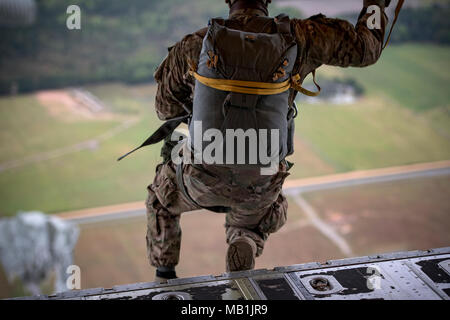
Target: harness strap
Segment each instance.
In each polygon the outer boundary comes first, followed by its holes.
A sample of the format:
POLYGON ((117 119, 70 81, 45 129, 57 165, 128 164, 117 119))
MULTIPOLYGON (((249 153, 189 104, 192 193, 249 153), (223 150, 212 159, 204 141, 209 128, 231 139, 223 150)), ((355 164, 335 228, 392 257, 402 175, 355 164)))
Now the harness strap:
POLYGON ((204 207, 199 205, 189 194, 184 184, 183 177, 183 163, 181 163, 176 166, 176 178, 177 184, 180 190, 186 198, 190 201, 192 205, 198 209, 204 209, 218 213, 227 213, 231 211, 231 208, 227 207, 220 206, 204 207))
POLYGON ((184 116, 179 117, 168 120, 163 124, 148 138, 138 147, 123 155, 116 160, 119 161, 126 157, 132 153, 146 146, 150 145, 155 144, 163 140, 175 130, 184 120, 188 119, 191 115, 189 114, 184 116))
POLYGON ((314 83, 319 90, 316 92, 312 92, 302 87, 300 83, 300 75, 298 74, 283 82, 279 83, 273 83, 237 80, 221 79, 210 78, 199 75, 196 71, 190 70, 189 73, 197 80, 201 83, 207 86, 218 90, 238 93, 260 95, 275 95, 286 91, 291 88, 304 94, 310 96, 316 96, 320 94, 321 89, 315 79, 315 71, 312 72, 314 83))
POLYGON ((283 82, 279 83, 271 83, 251 81, 234 80, 222 79, 208 78, 200 75, 196 72, 191 70, 190 73, 192 75, 203 84, 208 85, 220 86, 241 87, 255 88, 264 89, 282 89, 289 85, 290 80, 289 79, 283 82))
POLYGON ((382 49, 384 50, 387 46, 390 40, 393 30, 394 27, 397 21, 401 10, 405 0, 399 0, 397 4, 397 6, 395 10, 395 17, 391 26, 386 42, 383 47, 382 49))
POLYGON ((301 75, 297 74, 296 75, 292 77, 292 80, 291 87, 295 90, 305 95, 309 96, 314 97, 319 95, 321 91, 321 87, 317 84, 316 79, 316 70, 313 70, 312 73, 313 77, 313 81, 318 90, 319 91, 313 92, 308 90, 304 88, 299 84, 300 76, 301 75))
POLYGON ((289 15, 288 17, 287 15, 282 13, 283 14, 280 14, 274 18, 274 21, 276 25, 278 33, 285 34, 290 34, 291 32, 289 15))

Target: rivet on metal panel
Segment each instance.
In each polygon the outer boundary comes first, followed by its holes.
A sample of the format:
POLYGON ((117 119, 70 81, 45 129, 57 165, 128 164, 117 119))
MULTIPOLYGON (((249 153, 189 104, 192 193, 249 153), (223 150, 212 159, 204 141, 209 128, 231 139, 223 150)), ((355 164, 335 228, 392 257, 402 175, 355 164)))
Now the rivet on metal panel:
POLYGON ((326 278, 318 277, 311 280, 310 281, 311 287, 318 291, 327 291, 332 289, 332 286, 326 278))
POLYGON ((192 300, 192 298, 190 294, 185 292, 165 292, 167 293, 162 293, 154 296, 152 299, 153 300, 192 300))
POLYGON ((330 275, 314 275, 302 277, 298 274, 296 275, 299 276, 300 280, 305 287, 308 291, 310 293, 314 295, 324 295, 337 294, 344 289, 341 284, 337 281, 335 277, 330 275))

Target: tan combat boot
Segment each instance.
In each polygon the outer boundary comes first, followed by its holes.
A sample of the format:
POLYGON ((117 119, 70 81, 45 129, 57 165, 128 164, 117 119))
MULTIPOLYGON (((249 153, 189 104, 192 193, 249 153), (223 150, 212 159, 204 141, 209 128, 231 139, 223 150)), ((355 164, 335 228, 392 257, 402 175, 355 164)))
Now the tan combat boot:
POLYGON ((162 267, 158 267, 156 270, 154 281, 155 282, 163 284, 164 283, 168 283, 166 282, 170 279, 175 279, 177 278, 176 273, 174 268, 162 267))
POLYGON ((226 268, 227 272, 250 270, 254 268, 255 264, 255 257, 257 249, 255 242, 251 239, 246 237, 238 237, 232 241, 229 245, 227 252, 226 259, 226 268))

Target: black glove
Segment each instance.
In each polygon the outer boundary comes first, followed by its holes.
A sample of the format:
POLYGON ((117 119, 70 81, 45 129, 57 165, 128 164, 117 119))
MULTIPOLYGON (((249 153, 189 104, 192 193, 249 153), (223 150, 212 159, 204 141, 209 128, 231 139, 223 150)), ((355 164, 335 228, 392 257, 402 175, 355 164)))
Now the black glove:
POLYGON ((385 6, 386 8, 389 7, 389 6, 391 2, 391 0, 385 0, 385 6))

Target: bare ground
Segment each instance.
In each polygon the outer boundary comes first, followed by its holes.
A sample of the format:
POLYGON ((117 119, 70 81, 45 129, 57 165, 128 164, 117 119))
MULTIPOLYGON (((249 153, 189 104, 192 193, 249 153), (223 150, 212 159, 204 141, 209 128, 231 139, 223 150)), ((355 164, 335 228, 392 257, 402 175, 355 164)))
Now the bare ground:
POLYGON ((44 90, 36 93, 36 97, 41 104, 47 109, 50 115, 61 120, 69 122, 71 121, 88 120, 109 120, 117 117, 106 111, 98 112, 94 112, 86 105, 77 100, 68 90, 61 89, 63 90, 44 90))
MULTIPOLYGON (((450 185, 450 177, 418 179, 399 182, 317 192, 304 196, 319 214, 322 221, 330 226, 346 239, 357 256, 401 250, 423 249, 450 245, 450 204, 448 200, 450 185)), ((131 220, 87 225, 83 227, 80 239, 75 252, 75 262, 82 268, 82 288, 94 287, 145 281, 152 281, 154 270, 147 264, 145 242, 146 222, 144 217, 131 220)), ((279 232, 270 236, 262 256, 257 259, 256 268, 264 268, 340 258, 344 257, 335 244, 322 234, 307 220, 306 216, 294 201, 290 201, 289 217, 288 222, 279 232)), ((225 269, 225 256, 226 248, 223 215, 202 211, 183 215, 182 220, 183 238, 180 264, 178 268, 179 275, 183 277, 223 273, 225 269)))

